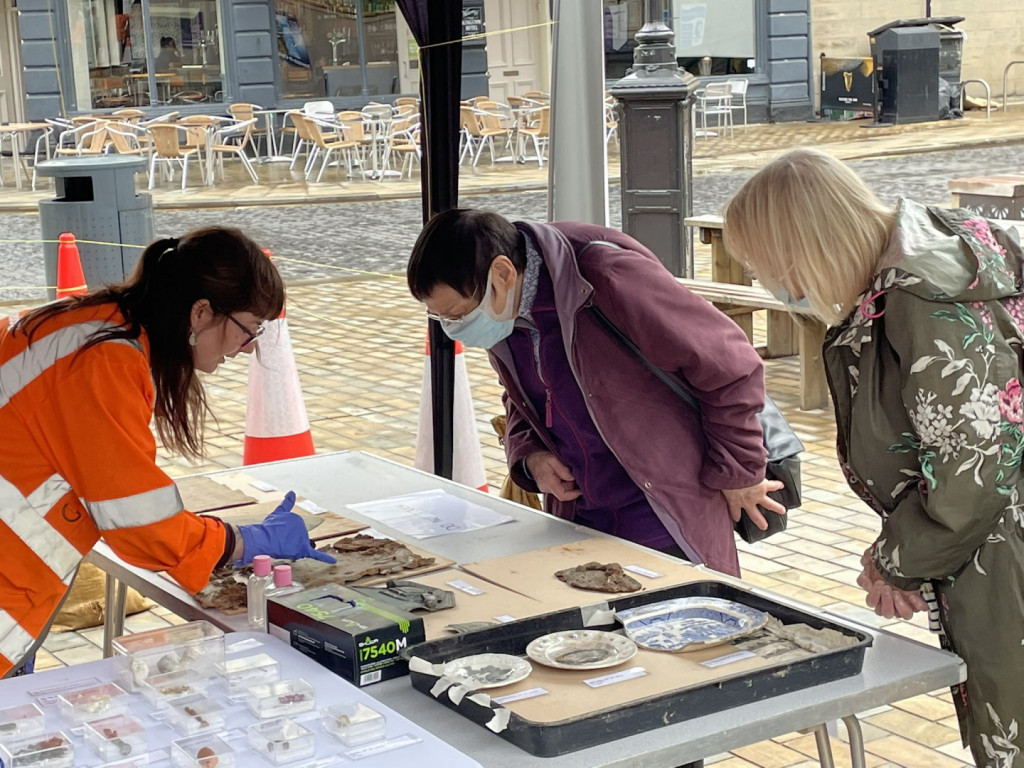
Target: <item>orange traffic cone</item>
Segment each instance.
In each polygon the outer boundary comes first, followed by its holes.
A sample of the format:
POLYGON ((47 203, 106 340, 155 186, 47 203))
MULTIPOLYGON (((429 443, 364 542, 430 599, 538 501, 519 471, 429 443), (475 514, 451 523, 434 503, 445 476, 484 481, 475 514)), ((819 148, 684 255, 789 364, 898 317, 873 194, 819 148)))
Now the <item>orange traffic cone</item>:
POLYGON ((286 319, 283 310, 278 319, 268 322, 266 331, 259 341, 259 354, 250 354, 249 360, 246 430, 242 464, 247 465, 312 455, 315 451, 298 375, 286 319))
POLYGON ((85 294, 88 290, 82 267, 78 248, 73 233, 64 233, 59 236, 57 260, 56 298, 60 299, 70 296, 85 294))
MULTIPOLYGON (((462 343, 455 341, 455 379, 453 411, 453 481, 487 492, 488 486, 467 371, 464 361, 462 343)), ((430 472, 434 470, 432 408, 430 374, 430 346, 428 341, 426 347, 426 359, 424 368, 416 445, 415 468, 430 472)))

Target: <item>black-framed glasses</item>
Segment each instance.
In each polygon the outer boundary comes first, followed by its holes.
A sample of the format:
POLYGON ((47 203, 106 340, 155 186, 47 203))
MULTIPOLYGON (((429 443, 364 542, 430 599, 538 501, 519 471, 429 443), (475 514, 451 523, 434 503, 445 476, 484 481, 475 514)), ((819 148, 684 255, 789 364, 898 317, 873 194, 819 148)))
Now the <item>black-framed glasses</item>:
POLYGON ((226 313, 226 317, 240 329, 247 337, 245 342, 240 345, 239 349, 249 345, 256 341, 259 337, 263 335, 266 329, 266 322, 261 322, 256 331, 252 331, 232 315, 226 313))

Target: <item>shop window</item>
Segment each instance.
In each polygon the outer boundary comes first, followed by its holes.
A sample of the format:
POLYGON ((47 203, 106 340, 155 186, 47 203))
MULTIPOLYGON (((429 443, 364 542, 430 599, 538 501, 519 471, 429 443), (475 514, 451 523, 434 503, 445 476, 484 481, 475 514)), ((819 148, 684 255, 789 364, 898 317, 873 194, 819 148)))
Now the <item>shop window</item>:
POLYGON ((281 80, 282 98, 369 97, 397 93, 398 63, 396 9, 393 0, 275 0, 275 19, 281 80))
POLYGON ((223 101, 223 60, 216 0, 68 0, 70 44, 78 109, 161 106, 223 101), (146 35, 146 18, 149 22, 150 36, 146 35))
POLYGON ((686 2, 674 2, 672 24, 674 30, 677 61, 681 67, 697 76, 745 74, 753 72, 756 64, 755 47, 755 0, 708 0, 702 3, 686 2))
MULTIPOLYGON (((751 73, 755 68, 755 17, 754 0, 710 0, 700 3, 673 0, 671 12, 666 14, 666 23, 673 29, 677 63, 695 75, 726 75, 751 73)), ((604 39, 606 79, 615 80, 622 78, 632 66, 636 34, 644 24, 644 3, 640 0, 604 0, 604 39)))

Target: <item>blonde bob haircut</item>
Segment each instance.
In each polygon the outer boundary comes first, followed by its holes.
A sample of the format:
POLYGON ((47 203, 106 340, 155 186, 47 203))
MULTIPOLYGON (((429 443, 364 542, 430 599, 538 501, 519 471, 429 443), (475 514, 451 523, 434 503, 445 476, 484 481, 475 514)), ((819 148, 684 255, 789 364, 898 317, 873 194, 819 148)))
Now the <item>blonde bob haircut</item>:
POLYGON ((852 310, 859 295, 869 287, 887 244, 894 219, 894 211, 883 204, 845 164, 818 150, 803 148, 790 151, 772 162, 748 180, 727 205, 724 214, 724 240, 727 251, 746 265, 765 286, 782 286, 790 296, 805 296, 816 314, 831 325, 842 321, 852 310))

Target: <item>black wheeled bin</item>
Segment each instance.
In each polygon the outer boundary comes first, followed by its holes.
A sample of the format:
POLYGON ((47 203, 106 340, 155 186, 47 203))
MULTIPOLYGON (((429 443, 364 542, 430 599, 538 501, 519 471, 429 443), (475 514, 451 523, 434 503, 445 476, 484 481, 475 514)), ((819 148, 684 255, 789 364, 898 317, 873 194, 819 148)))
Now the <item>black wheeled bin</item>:
MULTIPOLYGON (((55 178, 56 198, 38 202, 42 235, 44 242, 44 265, 46 284, 52 286, 56 284, 58 240, 60 233, 69 232, 76 237, 86 282, 90 288, 121 281, 132 272, 144 246, 153 240, 154 226, 152 196, 146 193, 136 193, 135 174, 145 168, 145 158, 114 154, 85 157, 73 157, 41 162, 38 167, 38 175, 55 178), (112 244, 100 245, 80 241, 94 241, 112 244)), ((55 292, 51 289, 48 296, 52 299, 55 292)))

